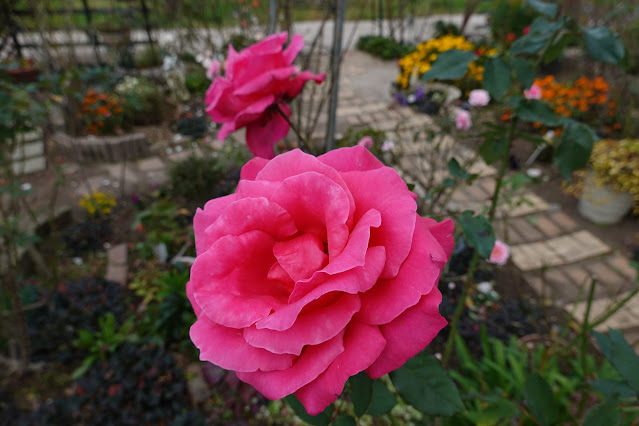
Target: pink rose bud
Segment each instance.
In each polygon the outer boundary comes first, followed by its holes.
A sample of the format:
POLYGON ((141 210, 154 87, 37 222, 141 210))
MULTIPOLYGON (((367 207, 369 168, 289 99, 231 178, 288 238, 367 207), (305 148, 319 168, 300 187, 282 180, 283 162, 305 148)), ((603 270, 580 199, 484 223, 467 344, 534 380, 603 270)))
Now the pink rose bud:
POLYGON ((364 136, 357 144, 357 145, 362 146, 370 150, 373 146, 374 142, 372 138, 369 136, 364 136))
POLYGON ((294 394, 310 415, 318 415, 341 394, 348 378, 363 371, 371 378, 376 379, 398 368, 425 348, 447 323, 438 310, 443 297, 438 288, 439 277, 454 247, 453 222, 449 219, 440 222, 417 215, 416 197, 394 169, 387 167, 362 145, 330 151, 316 158, 297 149, 281 154, 271 160, 255 157, 243 166, 236 193, 212 199, 196 212, 193 223, 197 256, 192 266, 186 292, 197 318, 190 330, 190 337, 200 352, 200 359, 235 372, 239 380, 248 383, 269 399, 278 399, 294 394))
POLYGON ((496 240, 488 262, 491 263, 501 265, 505 265, 509 259, 510 253, 510 247, 505 243, 499 240, 496 240))
POLYGON ((210 63, 207 70, 207 77, 211 80, 213 80, 220 74, 221 66, 220 62, 214 59, 210 61, 210 63))
POLYGON ((284 49, 288 36, 287 31, 267 37, 237 53, 230 44, 225 67, 225 76, 216 78, 209 88, 206 94, 207 113, 212 117, 213 121, 222 125, 217 135, 221 142, 231 133, 246 126, 246 140, 249 150, 257 157, 274 158, 274 145, 286 136, 290 128, 289 121, 292 111, 287 103, 301 93, 306 82, 310 80, 320 83, 324 80, 325 74, 314 75, 309 71, 300 71, 293 63, 298 53, 303 49, 304 38, 296 33, 284 49))
POLYGON ((462 130, 467 130, 471 128, 472 124, 470 113, 466 110, 460 109, 460 111, 459 109, 455 118, 455 124, 457 129, 462 130))
POLYGON ((480 89, 476 89, 471 91, 469 95, 469 101, 468 99, 470 105, 476 107, 487 106, 490 101, 490 97, 489 93, 485 90, 480 89))
POLYGON ((381 147, 381 151, 384 152, 388 152, 392 151, 395 145, 395 143, 394 142, 390 140, 385 140, 387 141, 384 141, 381 147))
POLYGON ((537 99, 537 100, 542 98, 542 91, 541 87, 535 84, 533 84, 528 90, 524 90, 524 97, 527 99, 537 99))

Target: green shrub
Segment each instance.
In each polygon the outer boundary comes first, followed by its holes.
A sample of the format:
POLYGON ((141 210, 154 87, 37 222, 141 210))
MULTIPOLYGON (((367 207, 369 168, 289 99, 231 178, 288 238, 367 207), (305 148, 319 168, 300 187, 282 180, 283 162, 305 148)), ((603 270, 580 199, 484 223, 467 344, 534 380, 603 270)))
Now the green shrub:
POLYGON ((415 47, 412 45, 400 43, 392 39, 379 36, 369 35, 360 37, 356 45, 357 49, 368 53, 385 60, 398 59, 413 51, 415 47))
POLYGON ((201 95, 205 94, 211 83, 211 81, 206 75, 204 68, 200 66, 193 66, 195 67, 190 67, 186 74, 185 80, 185 84, 188 91, 192 94, 197 95, 201 95))
POLYGON ((162 55, 158 47, 150 46, 135 54, 135 65, 139 68, 147 68, 161 66, 162 64, 162 55))
POLYGON ((141 125, 162 122, 164 115, 164 97, 160 90, 150 81, 143 77, 136 77, 126 76, 121 83, 116 86, 116 92, 120 95, 123 100, 123 106, 125 113, 132 121, 135 124, 141 125))
POLYGON ((202 157, 193 155, 178 163, 173 166, 170 171, 170 181, 175 194, 182 196, 191 201, 200 202, 207 201, 215 196, 216 188, 225 175, 225 168, 217 159, 210 156, 206 156, 202 157))

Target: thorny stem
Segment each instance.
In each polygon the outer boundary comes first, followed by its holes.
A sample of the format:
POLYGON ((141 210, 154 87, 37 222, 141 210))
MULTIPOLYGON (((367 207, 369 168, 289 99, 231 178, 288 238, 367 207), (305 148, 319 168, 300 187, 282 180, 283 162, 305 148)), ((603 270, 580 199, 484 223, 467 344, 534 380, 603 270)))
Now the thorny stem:
MULTIPOLYGON (((479 252, 475 249, 467 274, 467 279, 456 307, 450 329, 450 333, 446 342, 443 356, 442 357, 442 363, 445 367, 451 355, 455 338, 458 332, 457 327, 467 298, 474 283, 474 274, 479 262, 479 252)), ((496 185, 493 194, 490 209, 488 213, 488 220, 492 223, 496 214, 500 194, 503 184, 503 180, 507 168, 510 151, 514 138, 517 123, 517 119, 515 118, 511 121, 506 138, 506 145, 501 162, 499 172, 496 181, 496 185)))
POLYGON ((315 155, 310 145, 306 140, 300 133, 295 125, 291 121, 289 117, 286 114, 281 108, 278 103, 275 103, 275 110, 284 118, 296 135, 298 137, 300 146, 302 149, 312 155, 315 155))

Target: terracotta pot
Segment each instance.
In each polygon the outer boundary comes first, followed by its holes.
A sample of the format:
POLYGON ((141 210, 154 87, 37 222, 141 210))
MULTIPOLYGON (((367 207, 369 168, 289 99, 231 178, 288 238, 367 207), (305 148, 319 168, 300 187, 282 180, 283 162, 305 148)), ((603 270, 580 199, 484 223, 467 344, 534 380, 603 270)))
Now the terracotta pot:
POLYGON ((633 204, 633 198, 632 194, 620 192, 606 185, 598 185, 592 173, 586 177, 583 190, 579 200, 578 209, 579 213, 585 218, 597 224, 605 225, 609 225, 617 223, 629 212, 633 204))
POLYGON ((17 83, 28 83, 37 81, 39 76, 39 70, 35 68, 19 68, 13 69, 7 71, 13 81, 17 83))

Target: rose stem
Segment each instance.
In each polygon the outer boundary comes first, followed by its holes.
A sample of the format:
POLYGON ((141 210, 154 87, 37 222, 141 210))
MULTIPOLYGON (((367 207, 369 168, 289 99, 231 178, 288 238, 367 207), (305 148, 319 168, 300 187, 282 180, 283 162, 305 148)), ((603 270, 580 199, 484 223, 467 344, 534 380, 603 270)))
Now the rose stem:
POLYGON ((291 121, 290 119, 284 112, 280 107, 278 103, 275 103, 275 109, 286 121, 299 139, 299 143, 302 149, 312 155, 315 155, 310 145, 300 133, 296 127, 291 121))

